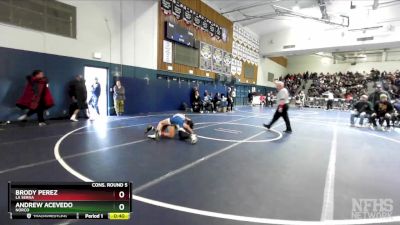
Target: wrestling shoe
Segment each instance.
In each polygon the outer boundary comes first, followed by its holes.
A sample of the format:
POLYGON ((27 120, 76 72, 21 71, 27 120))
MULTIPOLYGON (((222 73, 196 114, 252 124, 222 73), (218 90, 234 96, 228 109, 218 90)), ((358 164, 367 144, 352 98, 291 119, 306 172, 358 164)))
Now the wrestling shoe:
POLYGON ((156 134, 150 134, 152 135, 148 135, 147 137, 152 139, 156 139, 156 134))
POLYGON ((292 130, 284 130, 286 131, 282 131, 288 134, 291 134, 292 132, 292 130))
POLYGON ((154 130, 154 126, 150 125, 148 125, 146 129, 145 133, 147 133, 153 130, 154 130))
POLYGON ((263 126, 269 130, 270 130, 271 126, 266 124, 263 124, 263 126))
POLYGON ((17 120, 19 121, 23 121, 27 120, 27 115, 25 114, 19 117, 18 118, 17 120))
POLYGON ((48 125, 44 122, 41 122, 37 125, 41 126, 45 126, 48 125))
POLYGON ((78 122, 78 120, 75 115, 72 115, 70 118, 70 120, 74 122, 78 122))

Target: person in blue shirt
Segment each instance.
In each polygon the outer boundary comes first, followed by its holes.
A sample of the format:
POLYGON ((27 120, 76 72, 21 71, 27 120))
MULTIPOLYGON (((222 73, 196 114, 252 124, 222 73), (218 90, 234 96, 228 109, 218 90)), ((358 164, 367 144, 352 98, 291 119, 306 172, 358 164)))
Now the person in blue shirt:
POLYGON ((194 136, 193 128, 194 124, 192 120, 190 118, 183 114, 176 114, 171 117, 160 121, 157 126, 158 127, 154 127, 150 125, 148 126, 145 133, 147 133, 151 131, 154 131, 154 133, 148 135, 148 138, 158 140, 161 138, 159 137, 168 138, 174 138, 177 133, 178 133, 178 135, 181 140, 185 140, 191 138, 193 134, 194 136))
POLYGON ((96 111, 99 116, 100 114, 98 106, 98 103, 101 92, 101 87, 99 81, 98 83, 98 79, 96 76, 94 84, 92 84, 91 89, 92 87, 91 93, 92 91, 92 95, 89 101, 89 105, 91 105, 96 111))

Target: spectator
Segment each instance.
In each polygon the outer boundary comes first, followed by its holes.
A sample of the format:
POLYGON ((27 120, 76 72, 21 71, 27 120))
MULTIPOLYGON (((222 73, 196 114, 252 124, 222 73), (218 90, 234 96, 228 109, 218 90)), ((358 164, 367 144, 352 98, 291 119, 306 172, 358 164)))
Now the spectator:
POLYGON ((85 110, 86 116, 87 117, 89 117, 87 101, 87 90, 85 85, 85 81, 82 75, 77 75, 74 80, 70 82, 69 89, 69 95, 71 99, 72 102, 70 106, 70 113, 71 115, 70 120, 74 122, 78 122, 78 115, 80 111, 81 110, 85 110))
POLYGON ((16 105, 22 109, 30 109, 27 113, 23 115, 18 118, 19 121, 25 120, 32 115, 36 113, 39 124, 40 127, 46 125, 44 117, 44 111, 47 109, 53 107, 54 103, 52 96, 48 87, 48 79, 44 75, 44 73, 40 70, 34 70, 32 75, 26 77, 27 81, 23 94, 17 101, 16 105))
POLYGON ((203 104, 203 109, 206 111, 215 113, 211 95, 209 94, 207 90, 206 89, 204 93, 203 104))
POLYGON ((90 104, 92 108, 96 110, 97 114, 100 115, 100 112, 98 107, 98 103, 101 92, 101 87, 98 81, 98 78, 96 77, 94 82, 91 86, 92 89, 91 92, 92 93, 91 97, 89 101, 89 106, 90 104))
POLYGON ((400 98, 396 99, 393 105, 393 106, 395 110, 394 115, 392 117, 394 126, 395 124, 400 125, 400 99, 398 99, 400 98))
POLYGON ((232 112, 233 110, 233 100, 234 102, 233 95, 233 89, 230 87, 228 87, 227 92, 227 110, 232 112))
POLYGON ((334 97, 333 93, 329 90, 323 94, 326 95, 328 99, 327 103, 327 107, 326 110, 328 110, 333 109, 333 105, 334 97))
POLYGON ((228 103, 227 98, 225 95, 226 94, 221 94, 221 98, 220 105, 222 108, 222 112, 226 112, 227 110, 228 103))
POLYGON ((376 102, 380 100, 380 96, 383 94, 387 96, 389 101, 390 101, 389 95, 388 92, 387 92, 382 89, 382 85, 380 84, 376 84, 376 88, 374 92, 370 94, 369 99, 368 97, 368 101, 372 102, 370 103, 374 105, 375 105, 376 102))
POLYGON ((198 112, 203 113, 203 103, 202 103, 200 95, 198 90, 196 90, 195 93, 194 98, 192 104, 192 108, 193 112, 198 112))
POLYGON ((299 95, 300 101, 300 108, 303 108, 305 104, 305 97, 306 97, 304 93, 304 91, 301 91, 299 95))
POLYGON ((122 86, 120 81, 118 80, 117 79, 116 84, 113 88, 114 93, 113 95, 114 101, 114 105, 115 111, 117 116, 121 116, 124 112, 125 91, 125 88, 122 86))
POLYGON ((190 100, 190 104, 194 104, 193 103, 195 96, 196 91, 198 91, 199 90, 197 86, 194 86, 191 91, 190 100))
MULTIPOLYGON (((231 95, 232 97, 232 106, 235 106, 236 100, 236 88, 234 87, 232 87, 231 95)), ((233 109, 232 110, 233 112, 233 109)))
POLYGON ((248 92, 248 100, 249 104, 252 104, 253 97, 253 93, 251 93, 250 89, 248 92))
POLYGON ((380 100, 379 102, 378 100, 374 106, 374 112, 371 117, 371 121, 373 125, 372 129, 376 129, 377 125, 376 120, 378 120, 382 130, 383 132, 385 129, 383 126, 383 122, 386 121, 387 126, 387 130, 389 130, 390 126, 391 115, 394 111, 393 105, 388 101, 388 99, 387 95, 381 93, 380 100))
POLYGON ((221 96, 219 92, 217 92, 214 96, 213 100, 214 108, 215 111, 219 111, 219 108, 221 104, 221 96))
POLYGON ((268 105, 272 108, 274 103, 275 97, 273 93, 274 92, 269 92, 268 95, 267 99, 268 103, 268 105))
POLYGON ((363 123, 364 119, 369 117, 373 111, 372 106, 368 100, 368 96, 366 95, 362 95, 360 101, 357 102, 352 106, 353 110, 351 113, 351 119, 350 117, 351 127, 354 127, 355 125, 355 118, 360 118, 359 125, 363 127, 363 123))

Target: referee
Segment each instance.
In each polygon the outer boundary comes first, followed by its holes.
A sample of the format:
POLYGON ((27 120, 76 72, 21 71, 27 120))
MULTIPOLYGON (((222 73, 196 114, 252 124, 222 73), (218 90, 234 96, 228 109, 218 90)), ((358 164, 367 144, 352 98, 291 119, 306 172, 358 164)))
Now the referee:
POLYGON ((284 87, 284 83, 280 81, 276 81, 278 82, 275 82, 278 92, 276 97, 278 104, 277 110, 276 111, 271 122, 268 124, 264 124, 264 128, 265 126, 269 130, 273 124, 281 117, 283 117, 284 121, 285 121, 286 127, 285 133, 292 133, 290 122, 288 115, 289 101, 289 95, 288 90, 284 87))

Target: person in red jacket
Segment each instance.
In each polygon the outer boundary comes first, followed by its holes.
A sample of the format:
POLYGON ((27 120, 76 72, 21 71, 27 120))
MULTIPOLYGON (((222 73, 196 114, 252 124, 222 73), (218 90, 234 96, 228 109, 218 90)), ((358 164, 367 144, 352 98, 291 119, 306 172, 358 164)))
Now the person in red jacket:
POLYGON ((39 126, 43 126, 46 125, 43 114, 45 110, 51 108, 54 104, 53 98, 48 87, 48 81, 44 74, 41 70, 34 70, 31 76, 27 76, 27 83, 25 87, 24 91, 22 95, 18 100, 16 104, 19 108, 24 109, 30 110, 25 114, 19 117, 18 120, 25 120, 32 115, 36 113, 38 118, 39 126))

